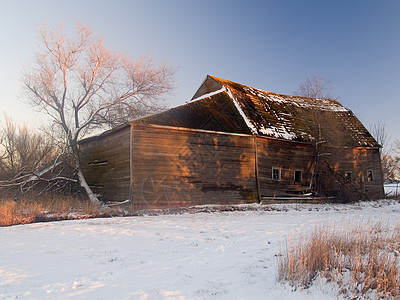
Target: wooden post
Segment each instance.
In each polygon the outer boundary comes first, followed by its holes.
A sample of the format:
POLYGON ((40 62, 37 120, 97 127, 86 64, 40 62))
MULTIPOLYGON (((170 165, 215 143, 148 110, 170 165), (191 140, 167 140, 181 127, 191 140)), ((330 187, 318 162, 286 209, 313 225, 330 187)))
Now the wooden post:
POLYGON ((129 189, 129 200, 132 206, 133 206, 134 202, 133 201, 133 192, 134 194, 133 185, 133 169, 134 165, 133 158, 133 152, 134 146, 133 148, 134 138, 134 124, 130 123, 130 170, 129 189))
POLYGON ((257 193, 258 203, 261 203, 262 198, 261 200, 260 187, 259 177, 258 160, 257 142, 257 137, 258 136, 254 135, 254 140, 255 158, 255 175, 256 181, 257 193))

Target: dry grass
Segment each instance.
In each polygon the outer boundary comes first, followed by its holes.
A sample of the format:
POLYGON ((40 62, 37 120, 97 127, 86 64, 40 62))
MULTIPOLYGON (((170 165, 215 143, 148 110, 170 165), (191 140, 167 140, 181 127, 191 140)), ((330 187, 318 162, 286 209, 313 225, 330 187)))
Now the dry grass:
POLYGON ((373 293, 378 298, 382 297, 386 298, 391 297, 398 299, 400 295, 400 224, 395 228, 378 223, 373 225, 369 224, 361 224, 354 226, 350 229, 340 229, 325 227, 317 227, 307 236, 302 236, 296 240, 289 236, 284 252, 279 255, 278 263, 279 267, 279 280, 288 282, 294 286, 309 287, 317 276, 321 276, 330 281, 337 283, 340 289, 340 293, 347 297, 359 297, 373 293))
POLYGON ((71 196, 55 195, 34 196, 30 195, 18 200, 0 199, 0 226, 5 226, 45 221, 76 219, 87 218, 116 216, 128 214, 128 212, 123 211, 118 207, 113 208, 105 207, 91 203, 90 201, 75 198, 71 196))

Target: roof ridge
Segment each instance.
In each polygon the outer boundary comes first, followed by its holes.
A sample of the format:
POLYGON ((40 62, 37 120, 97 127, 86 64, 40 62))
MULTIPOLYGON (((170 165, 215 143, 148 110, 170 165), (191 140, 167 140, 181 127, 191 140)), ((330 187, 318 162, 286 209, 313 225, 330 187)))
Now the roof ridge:
POLYGON ((335 99, 329 98, 317 98, 304 96, 298 95, 292 95, 274 92, 265 90, 248 85, 247 85, 237 82, 230 80, 225 79, 211 75, 207 75, 207 77, 209 77, 217 81, 223 85, 225 84, 223 83, 231 83, 229 84, 239 85, 243 87, 254 89, 261 92, 268 94, 276 95, 284 97, 298 98, 314 100, 325 100, 332 101, 342 106, 344 106, 335 99))

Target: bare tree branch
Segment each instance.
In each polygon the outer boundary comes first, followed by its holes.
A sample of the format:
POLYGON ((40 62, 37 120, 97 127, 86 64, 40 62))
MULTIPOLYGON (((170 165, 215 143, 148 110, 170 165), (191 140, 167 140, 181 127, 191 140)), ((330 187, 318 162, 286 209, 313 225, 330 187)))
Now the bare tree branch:
POLYGON ((57 155, 57 151, 55 145, 52 140, 40 134, 35 132, 25 124, 18 125, 9 117, 5 114, 4 119, 4 123, 2 127, 0 127, 0 137, 1 179, 11 178, 22 172, 32 172, 48 164, 57 155))
POLYGON ((385 152, 390 151, 389 147, 390 141, 390 137, 387 131, 385 122, 381 120, 378 120, 378 121, 372 124, 371 127, 371 133, 379 144, 380 144, 385 151, 385 152))
POLYGON ((48 31, 45 23, 41 28, 40 33, 43 49, 36 54, 35 64, 24 75, 24 83, 28 96, 28 102, 41 109, 50 116, 55 124, 61 127, 66 144, 71 150, 79 181, 92 201, 98 201, 96 197, 91 191, 85 180, 81 170, 79 156, 78 141, 83 132, 102 126, 116 126, 132 117, 136 117, 138 112, 143 113, 144 110, 157 108, 164 95, 172 90, 173 84, 174 70, 170 65, 164 64, 156 66, 148 55, 142 57, 135 61, 131 58, 120 53, 115 53, 105 48, 102 39, 94 39, 92 31, 88 26, 77 23, 77 37, 71 39, 65 34, 61 24, 59 30, 48 31))
POLYGON ((298 88, 298 90, 294 92, 296 94, 300 96, 314 98, 330 98, 330 92, 333 88, 333 87, 330 81, 321 77, 319 77, 315 75, 311 77, 307 76, 305 82, 301 83, 298 88))

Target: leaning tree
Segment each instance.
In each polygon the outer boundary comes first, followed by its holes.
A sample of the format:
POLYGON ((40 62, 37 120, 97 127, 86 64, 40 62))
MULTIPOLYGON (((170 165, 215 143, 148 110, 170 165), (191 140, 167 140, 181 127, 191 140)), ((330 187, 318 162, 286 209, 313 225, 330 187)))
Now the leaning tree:
POLYGON ((24 75, 24 86, 27 92, 27 101, 32 104, 50 117, 53 123, 61 128, 67 146, 71 151, 79 183, 86 192, 91 201, 98 202, 97 196, 92 192, 85 179, 81 169, 78 144, 78 140, 90 130, 106 125, 116 125, 148 108, 153 108, 164 95, 172 90, 173 84, 174 70, 171 65, 165 64, 155 65, 149 56, 143 56, 136 60, 121 53, 114 52, 104 47, 102 39, 95 39, 92 31, 88 26, 77 23, 77 36, 69 37, 65 33, 61 24, 58 29, 48 31, 45 24, 40 28, 41 48, 36 54, 35 59, 24 75))

